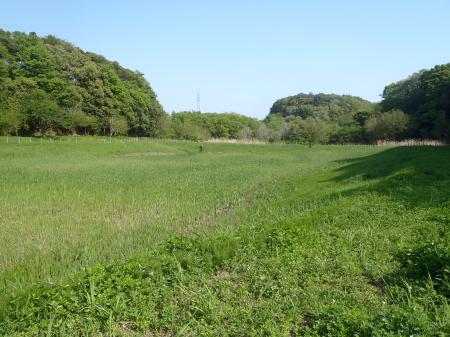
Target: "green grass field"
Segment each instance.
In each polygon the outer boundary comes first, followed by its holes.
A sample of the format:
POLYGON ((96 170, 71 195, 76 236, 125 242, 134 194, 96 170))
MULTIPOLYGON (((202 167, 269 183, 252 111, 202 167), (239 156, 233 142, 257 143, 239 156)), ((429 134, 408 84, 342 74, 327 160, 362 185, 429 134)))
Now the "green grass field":
POLYGON ((0 334, 7 336, 446 336, 450 334, 450 230, 450 149, 446 147, 410 147, 386 148, 366 146, 316 146, 311 149, 297 145, 264 145, 206 144, 200 153, 197 143, 171 141, 125 140, 109 142, 93 138, 83 138, 77 144, 71 139, 42 143, 0 139, 0 305, 0 334))

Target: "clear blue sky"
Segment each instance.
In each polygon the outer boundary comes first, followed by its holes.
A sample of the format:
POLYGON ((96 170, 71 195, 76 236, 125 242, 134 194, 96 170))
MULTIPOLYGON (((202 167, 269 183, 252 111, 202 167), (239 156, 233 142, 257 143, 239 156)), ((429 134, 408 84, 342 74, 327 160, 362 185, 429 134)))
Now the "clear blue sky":
POLYGON ((450 62, 450 1, 442 0, 312 1, 255 0, 201 1, 147 1, 129 0, 25 1, 15 0, 2 2, 0 14, 0 29, 33 32, 43 36, 50 34, 69 41, 83 49, 101 54, 129 68, 143 72, 168 112, 195 109, 197 91, 201 91, 201 111, 236 112, 260 118, 267 114, 274 100, 301 92, 352 94, 374 101, 378 101, 384 85, 403 78, 420 69, 450 62))

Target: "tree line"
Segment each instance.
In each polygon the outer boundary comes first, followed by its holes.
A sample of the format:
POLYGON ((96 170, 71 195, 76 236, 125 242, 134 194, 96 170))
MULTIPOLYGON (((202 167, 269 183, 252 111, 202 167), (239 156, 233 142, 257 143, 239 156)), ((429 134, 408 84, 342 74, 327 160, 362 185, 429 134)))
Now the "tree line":
POLYGON ((450 140, 450 63, 414 73, 406 79, 387 85, 384 89, 381 102, 373 103, 355 96, 327 94, 300 94, 280 99, 273 104, 268 115, 263 121, 233 113, 203 113, 188 111, 166 114, 151 87, 140 72, 127 69, 96 54, 83 51, 69 43, 50 35, 42 38, 33 33, 7 32, 0 29, 0 134, 19 135, 87 134, 98 135, 124 135, 199 140, 210 138, 259 139, 270 142, 317 143, 368 143, 380 140, 399 140, 407 138, 450 140))
POLYGON ((116 62, 112 62, 97 54, 85 52, 69 43, 51 36, 42 38, 33 33, 7 32, 0 29, 0 134, 30 135, 71 134, 142 135, 158 136, 164 112, 152 89, 141 73, 123 68, 116 62))
POLYGON ((346 95, 308 94, 300 94, 277 100, 272 107, 265 123, 278 125, 277 132, 272 133, 272 141, 282 140, 290 142, 311 144, 316 143, 370 143, 380 140, 399 140, 411 138, 420 139, 431 139, 448 142, 450 137, 450 64, 439 65, 429 70, 423 70, 413 74, 406 79, 387 85, 383 91, 381 103, 371 103, 360 98, 346 95))
POLYGON ((408 132, 408 136, 420 138, 427 138, 444 140, 448 141, 450 137, 450 63, 442 65, 438 65, 429 70, 422 70, 413 74, 406 79, 386 86, 383 92, 383 99, 380 105, 382 111, 399 110, 404 111, 410 120, 408 132))
POLYGON ((213 112, 205 113, 201 113, 197 111, 186 111, 173 113, 165 116, 162 125, 161 136, 164 138, 171 138, 191 140, 205 140, 211 138, 242 139, 249 139, 257 137, 257 133, 258 129, 262 123, 257 119, 234 113, 217 113, 213 112))

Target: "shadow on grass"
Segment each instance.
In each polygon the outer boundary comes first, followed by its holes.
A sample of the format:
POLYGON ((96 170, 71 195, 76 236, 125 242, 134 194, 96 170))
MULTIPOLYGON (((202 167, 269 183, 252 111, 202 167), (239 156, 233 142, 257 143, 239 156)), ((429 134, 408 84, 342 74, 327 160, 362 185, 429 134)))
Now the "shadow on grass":
POLYGON ((435 207, 450 200, 450 147, 398 147, 387 149, 381 152, 368 156, 339 161, 343 166, 336 170, 335 175, 331 180, 338 183, 345 183, 356 179, 360 179, 370 182, 369 186, 350 188, 344 194, 355 194, 367 191, 382 194, 412 206, 426 206, 435 207))
POLYGON ((433 210, 429 212, 428 219, 433 221, 436 227, 437 235, 432 242, 429 237, 425 242, 419 242, 413 247, 399 251, 394 257, 399 263, 399 268, 384 277, 387 286, 401 286, 407 284, 413 284, 423 289, 430 283, 436 293, 450 299, 450 236, 448 231, 450 224, 450 147, 397 147, 387 149, 378 153, 368 156, 339 162, 344 165, 336 170, 335 174, 331 181, 343 184, 351 183, 360 180, 369 184, 357 184, 344 191, 344 195, 353 195, 369 192, 387 196, 395 203, 400 203, 409 208, 416 207, 433 210))
POLYGON ((393 283, 399 283, 406 281, 409 283, 422 284, 431 281, 434 289, 437 293, 450 299, 450 248, 448 240, 443 238, 437 242, 431 242, 416 248, 400 252, 397 257, 401 264, 401 268, 392 274, 386 276, 386 281, 393 283))

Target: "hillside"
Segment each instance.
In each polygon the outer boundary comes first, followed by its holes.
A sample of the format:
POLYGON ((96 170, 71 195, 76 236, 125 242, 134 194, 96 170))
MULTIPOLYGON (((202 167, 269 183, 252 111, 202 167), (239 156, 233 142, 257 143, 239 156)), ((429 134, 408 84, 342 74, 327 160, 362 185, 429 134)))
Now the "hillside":
POLYGON ((388 85, 383 89, 382 101, 378 104, 371 103, 361 98, 347 95, 321 94, 300 94, 280 99, 273 104, 268 115, 265 120, 266 124, 276 130, 276 139, 282 139, 292 142, 307 142, 308 135, 314 138, 316 142, 329 143, 366 143, 381 140, 424 139, 434 139, 446 143, 450 138, 450 63, 414 73, 406 79, 388 85), (314 133, 322 135, 314 137, 314 133))
POLYGON ((347 95, 321 94, 306 94, 300 93, 300 94, 283 98, 276 101, 272 106, 270 110, 270 114, 280 114, 284 117, 301 117, 305 119, 309 117, 320 120, 338 122, 340 119, 345 118, 354 113, 361 111, 372 111, 374 105, 370 102, 358 97, 347 95))
POLYGON ((106 134, 157 135, 160 127, 160 120, 164 113, 152 89, 141 73, 124 68, 117 63, 107 60, 103 56, 81 50, 69 43, 50 35, 42 38, 33 33, 27 34, 19 32, 12 33, 0 30, 0 134, 81 134, 106 134))
POLYGON ((446 140, 450 140, 450 63, 438 65, 431 69, 427 70, 423 70, 413 74, 406 79, 391 84, 385 87, 381 104, 384 111, 395 109, 403 110, 412 120, 412 125, 411 136, 419 138, 429 138, 446 140))

